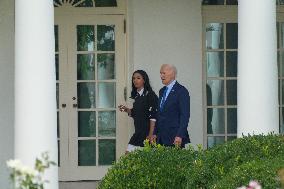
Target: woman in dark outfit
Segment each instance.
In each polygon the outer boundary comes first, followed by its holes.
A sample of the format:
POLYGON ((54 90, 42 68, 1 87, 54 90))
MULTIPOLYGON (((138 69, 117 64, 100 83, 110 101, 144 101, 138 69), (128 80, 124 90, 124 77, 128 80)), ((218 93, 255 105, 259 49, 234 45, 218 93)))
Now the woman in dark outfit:
POLYGON ((133 73, 132 78, 132 90, 130 98, 134 99, 133 108, 131 109, 123 105, 118 106, 120 111, 125 112, 134 119, 135 132, 131 138, 128 145, 126 152, 127 153, 144 146, 143 142, 146 138, 151 139, 152 137, 156 120, 156 115, 158 104, 158 97, 152 89, 150 85, 149 78, 146 72, 142 70, 138 70, 133 73))

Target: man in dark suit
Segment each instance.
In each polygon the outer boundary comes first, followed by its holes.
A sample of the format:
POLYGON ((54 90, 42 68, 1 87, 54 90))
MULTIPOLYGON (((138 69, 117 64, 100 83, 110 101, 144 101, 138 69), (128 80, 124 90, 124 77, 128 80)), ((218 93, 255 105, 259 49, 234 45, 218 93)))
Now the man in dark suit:
POLYGON ((157 143, 167 146, 179 146, 183 148, 190 141, 187 129, 190 115, 190 98, 188 90, 183 86, 179 84, 176 80, 177 71, 174 65, 165 64, 161 66, 160 75, 162 82, 165 86, 159 91, 159 104, 157 116, 157 120, 154 132, 153 140, 157 140, 157 143))

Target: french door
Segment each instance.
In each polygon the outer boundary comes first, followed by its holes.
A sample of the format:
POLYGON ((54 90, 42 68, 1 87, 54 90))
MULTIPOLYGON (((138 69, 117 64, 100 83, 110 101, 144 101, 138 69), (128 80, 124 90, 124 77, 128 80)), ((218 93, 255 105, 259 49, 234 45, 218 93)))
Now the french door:
POLYGON ((123 24, 124 16, 120 15, 94 15, 78 14, 76 15, 72 14, 65 14, 55 15, 56 58, 57 82, 58 134, 59 158, 59 177, 61 181, 84 180, 100 180, 105 174, 110 165, 124 153, 128 141, 126 116, 117 112, 117 104, 125 101, 124 97, 125 77, 125 35, 123 31, 123 24))

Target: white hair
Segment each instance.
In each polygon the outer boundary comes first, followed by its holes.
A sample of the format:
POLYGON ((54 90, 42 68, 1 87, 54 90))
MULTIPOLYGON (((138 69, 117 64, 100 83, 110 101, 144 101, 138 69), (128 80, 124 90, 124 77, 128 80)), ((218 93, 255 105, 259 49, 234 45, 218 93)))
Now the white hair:
POLYGON ((167 67, 173 70, 175 75, 176 78, 177 76, 177 69, 174 65, 170 64, 164 64, 160 67, 167 67))

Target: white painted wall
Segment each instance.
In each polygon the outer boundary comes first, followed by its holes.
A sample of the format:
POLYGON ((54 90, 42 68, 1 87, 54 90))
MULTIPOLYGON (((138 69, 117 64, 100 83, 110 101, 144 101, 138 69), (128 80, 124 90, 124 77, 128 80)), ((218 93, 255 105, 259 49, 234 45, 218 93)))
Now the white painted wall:
POLYGON ((203 124, 202 101, 202 27, 201 4, 201 0, 128 0, 128 50, 128 60, 129 64, 128 67, 129 77, 128 86, 130 87, 132 72, 137 69, 144 69, 149 75, 152 85, 157 93, 162 86, 159 75, 160 66, 165 63, 174 64, 178 70, 178 75, 177 80, 183 85, 189 89, 191 100, 191 116, 189 126, 189 133, 193 144, 203 144, 203 124))
POLYGON ((6 167, 6 160, 12 158, 14 149, 13 150, 14 137, 13 139, 14 131, 13 125, 14 123, 14 79, 14 0, 0 0, 0 88, 1 86, 0 95, 0 188, 6 189, 9 188, 9 182, 8 178, 9 174, 8 170, 6 167))

